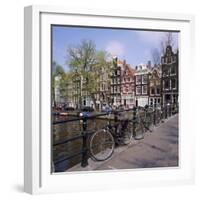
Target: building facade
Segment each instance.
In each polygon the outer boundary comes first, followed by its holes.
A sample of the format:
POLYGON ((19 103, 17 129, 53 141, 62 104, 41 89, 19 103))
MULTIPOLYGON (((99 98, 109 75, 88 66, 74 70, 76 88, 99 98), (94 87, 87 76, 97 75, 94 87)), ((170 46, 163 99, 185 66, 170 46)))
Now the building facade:
POLYGON ((81 75, 77 72, 75 72, 72 76, 72 87, 71 85, 72 89, 72 107, 77 108, 75 109, 80 109, 82 105, 82 79, 81 75))
POLYGON ((175 54, 172 50, 172 47, 167 45, 166 50, 164 55, 161 59, 162 73, 161 81, 162 93, 162 104, 164 105, 168 103, 172 104, 173 103, 178 103, 178 50, 175 54))
POLYGON ((98 86, 97 91, 95 97, 96 97, 96 101, 97 109, 100 110, 102 109, 103 105, 108 104, 109 104, 111 100, 110 97, 111 90, 110 86, 111 82, 110 78, 110 74, 107 69, 103 67, 100 71, 100 73, 97 80, 98 86))
POLYGON ((135 104, 135 85, 134 70, 130 65, 126 64, 126 61, 124 61, 123 64, 121 82, 121 95, 122 97, 121 102, 124 107, 128 108, 132 108, 135 104))
POLYGON ((151 70, 150 74, 149 75, 149 105, 152 106, 152 107, 161 105, 161 69, 160 65, 156 65, 158 66, 154 66, 151 70))
POLYGON ((115 106, 117 106, 121 105, 121 99, 122 101, 121 92, 121 69, 123 65, 123 64, 120 60, 119 62, 117 57, 116 57, 114 58, 113 59, 113 63, 111 75, 110 92, 111 101, 110 103, 115 106))
POLYGON ((146 66, 148 65, 140 65, 135 67, 135 102, 136 106, 142 106, 142 107, 149 104, 149 75, 150 69, 146 66))

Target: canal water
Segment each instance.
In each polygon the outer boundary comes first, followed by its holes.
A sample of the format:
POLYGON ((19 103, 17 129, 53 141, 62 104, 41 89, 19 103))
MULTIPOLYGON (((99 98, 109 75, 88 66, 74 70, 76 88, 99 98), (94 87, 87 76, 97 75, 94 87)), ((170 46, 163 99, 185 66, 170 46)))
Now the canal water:
MULTIPOLYGON (((72 121, 74 122, 69 122, 61 124, 53 125, 52 126, 52 137, 53 143, 71 138, 75 136, 81 135, 82 127, 82 121, 72 121)), ((53 145, 52 152, 52 157, 53 161, 72 155, 81 151, 82 149, 82 138, 79 138, 79 139, 71 141, 68 142, 60 145, 54 146, 53 145)), ((81 155, 79 155, 71 159, 63 161, 59 163, 54 166, 55 170, 55 172, 63 172, 77 164, 81 162, 81 155)), ((107 123, 107 121, 102 119, 89 119, 87 123, 87 130, 90 131, 94 131, 104 127, 107 123)), ((63 120, 72 119, 72 117, 57 118, 53 120, 63 120)))

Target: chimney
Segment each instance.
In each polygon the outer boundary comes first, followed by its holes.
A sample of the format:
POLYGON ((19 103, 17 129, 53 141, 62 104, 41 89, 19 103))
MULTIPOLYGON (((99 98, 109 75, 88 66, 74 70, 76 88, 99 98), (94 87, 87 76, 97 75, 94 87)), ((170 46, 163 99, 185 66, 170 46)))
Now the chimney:
POLYGON ((123 65, 126 65, 126 60, 124 58, 123 63, 123 65))
POLYGON ((151 67, 151 61, 148 61, 147 66, 150 70, 151 67))

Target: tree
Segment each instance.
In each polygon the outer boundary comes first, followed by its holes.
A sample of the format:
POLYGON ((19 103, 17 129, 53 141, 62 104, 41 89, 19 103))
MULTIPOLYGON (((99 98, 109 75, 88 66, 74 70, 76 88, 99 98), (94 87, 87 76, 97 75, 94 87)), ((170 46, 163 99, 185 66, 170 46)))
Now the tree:
MULTIPOLYGON (((110 74, 111 68, 110 54, 109 54, 105 51, 97 51, 95 57, 95 61, 91 68, 90 72, 88 72, 86 76, 87 76, 88 81, 86 85, 86 89, 94 104, 94 108, 96 109, 97 105, 96 106, 97 97, 100 87, 101 80, 100 79, 101 77, 104 81, 104 76, 108 76, 110 74)), ((106 95, 105 93, 102 95, 106 95)), ((105 80, 108 81, 108 79, 105 80)))
POLYGON ((160 47, 157 47, 151 50, 151 53, 152 59, 154 63, 155 64, 159 64, 161 60, 161 55, 162 57, 165 53, 166 49, 166 47, 170 45, 173 48, 175 44, 175 40, 173 36, 172 32, 167 32, 164 36, 161 42, 160 43, 160 47))
POLYGON ((95 47, 95 44, 90 40, 83 40, 79 45, 75 46, 70 46, 67 50, 68 63, 70 68, 70 71, 78 73, 82 77, 83 81, 82 88, 85 95, 90 97, 92 100, 94 104, 94 108, 96 109, 96 98, 99 87, 99 83, 98 81, 100 76, 104 71, 104 73, 108 73, 109 67, 109 55, 107 52, 103 51, 97 51, 95 47))
POLYGON ((94 64, 95 60, 95 52, 96 54, 95 44, 90 40, 83 40, 80 44, 76 46, 72 46, 67 49, 67 56, 69 61, 68 62, 70 68, 74 73, 74 71, 84 73, 82 72, 89 71, 92 65, 94 64))
POLYGON ((151 52, 152 56, 152 60, 154 64, 159 64, 161 59, 161 53, 158 48, 154 48, 154 50, 153 48, 151 52))

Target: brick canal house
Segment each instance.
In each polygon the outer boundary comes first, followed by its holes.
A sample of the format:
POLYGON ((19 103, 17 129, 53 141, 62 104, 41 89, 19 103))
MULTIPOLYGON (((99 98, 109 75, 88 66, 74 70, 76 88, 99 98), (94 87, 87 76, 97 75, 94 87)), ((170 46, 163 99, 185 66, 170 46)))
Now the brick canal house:
POLYGON ((123 63, 119 60, 118 59, 116 56, 114 59, 113 57, 113 63, 111 75, 111 80, 110 87, 111 91, 110 95, 111 97, 111 101, 110 103, 115 106, 117 106, 121 105, 122 96, 121 95, 121 71, 122 71, 121 69, 123 65, 123 63))
POLYGON ((80 109, 82 105, 82 99, 83 101, 82 94, 82 84, 83 80, 81 75, 77 72, 75 72, 72 76, 72 107, 77 108, 75 109, 80 109))
POLYGON ((135 102, 136 106, 144 106, 149 104, 149 74, 150 70, 148 66, 147 68, 147 65, 140 65, 135 67, 135 102))
POLYGON ((153 107, 161 104, 161 66, 159 65, 154 65, 154 66, 151 70, 149 76, 149 105, 153 107))
POLYGON ((175 54, 172 50, 172 48, 170 45, 166 47, 166 51, 164 55, 161 59, 162 75, 161 79, 162 95, 162 104, 164 105, 168 103, 178 103, 178 50, 175 54))
POLYGON ((135 85, 134 71, 130 65, 125 63, 127 62, 125 61, 124 60, 123 64, 121 82, 121 88, 122 102, 121 103, 127 108, 132 108, 135 104, 135 93, 134 89, 135 85))
POLYGON ((98 83, 98 87, 96 97, 96 101, 97 109, 100 110, 101 110, 103 105, 105 104, 109 104, 110 102, 110 96, 111 90, 110 85, 111 81, 109 76, 110 76, 109 72, 104 68, 103 67, 100 71, 99 77, 97 81, 98 83))

